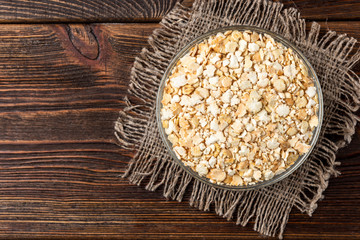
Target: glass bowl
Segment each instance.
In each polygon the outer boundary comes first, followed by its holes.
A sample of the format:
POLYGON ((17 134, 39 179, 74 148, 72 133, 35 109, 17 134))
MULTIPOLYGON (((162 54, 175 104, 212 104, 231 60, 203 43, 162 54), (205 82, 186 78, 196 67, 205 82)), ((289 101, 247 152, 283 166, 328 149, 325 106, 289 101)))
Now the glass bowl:
POLYGON ((162 78, 157 95, 156 106, 156 115, 158 127, 162 140, 173 159, 188 173, 194 178, 215 188, 238 191, 251 190, 267 186, 275 183, 289 176, 304 163, 311 153, 319 137, 323 119, 323 98, 320 84, 317 76, 313 68, 309 62, 299 49, 282 36, 268 30, 256 27, 243 25, 239 25, 235 26, 225 27, 210 31, 196 38, 189 43, 177 53, 170 63, 162 78), (208 178, 202 177, 188 166, 185 166, 183 162, 179 159, 178 159, 166 134, 161 122, 161 114, 163 93, 166 81, 168 78, 173 68, 180 58, 187 54, 192 47, 206 39, 220 32, 225 32, 229 30, 234 30, 243 31, 248 30, 263 34, 268 34, 276 41, 282 44, 287 48, 291 48, 307 68, 309 77, 313 79, 316 89, 318 97, 318 110, 317 114, 318 118, 318 126, 314 129, 312 138, 310 142, 311 147, 308 152, 302 155, 288 168, 282 173, 274 176, 273 178, 256 183, 252 185, 238 186, 222 185, 210 182, 208 178))

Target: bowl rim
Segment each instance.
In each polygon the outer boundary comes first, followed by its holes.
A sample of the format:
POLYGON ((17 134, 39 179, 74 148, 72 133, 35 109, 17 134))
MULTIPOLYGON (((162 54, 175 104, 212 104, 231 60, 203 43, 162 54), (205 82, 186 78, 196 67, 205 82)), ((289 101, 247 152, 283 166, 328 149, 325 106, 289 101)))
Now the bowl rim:
POLYGON ((278 182, 284 179, 290 175, 302 165, 308 158, 312 152, 319 138, 322 126, 324 110, 322 89, 316 73, 313 67, 301 51, 293 44, 282 36, 274 32, 258 27, 247 25, 234 25, 232 26, 222 27, 207 32, 197 37, 185 45, 172 59, 163 75, 159 85, 156 101, 156 120, 161 138, 173 160, 178 164, 189 174, 196 179, 208 185, 218 189, 237 191, 247 191, 262 188, 278 182), (285 47, 290 48, 295 52, 307 68, 309 76, 313 79, 318 97, 318 112, 317 110, 318 124, 313 132, 313 136, 310 142, 311 147, 310 147, 309 151, 302 155, 288 168, 282 173, 274 176, 274 177, 268 180, 264 180, 251 185, 240 186, 222 185, 210 182, 208 178, 201 176, 190 167, 185 165, 180 159, 178 159, 166 134, 161 122, 161 112, 162 104, 161 102, 166 81, 175 65, 179 59, 188 53, 192 47, 206 39, 221 32, 225 32, 231 30, 245 31, 247 30, 256 32, 260 34, 268 34, 276 41, 284 45, 285 47))

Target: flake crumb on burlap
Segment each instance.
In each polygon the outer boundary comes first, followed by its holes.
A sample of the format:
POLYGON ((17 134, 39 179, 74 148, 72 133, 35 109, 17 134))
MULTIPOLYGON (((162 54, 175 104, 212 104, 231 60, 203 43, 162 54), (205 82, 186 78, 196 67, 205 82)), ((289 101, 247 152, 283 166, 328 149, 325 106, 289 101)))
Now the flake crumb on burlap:
POLYGON ((234 218, 237 224, 246 225, 250 219, 254 219, 254 229, 264 235, 282 237, 291 209, 295 207, 311 216, 317 206, 318 200, 322 199, 330 177, 339 174, 334 168, 341 163, 335 161, 335 154, 339 149, 349 143, 354 132, 358 119, 355 114, 360 105, 360 78, 351 70, 360 58, 360 52, 354 52, 354 47, 357 43, 356 39, 329 30, 323 37, 319 37, 320 24, 313 22, 309 31, 306 31, 306 24, 296 9, 284 9, 281 3, 262 0, 196 0, 192 8, 186 8, 179 4, 161 21, 161 28, 155 30, 149 39, 149 47, 144 49, 136 59, 130 76, 129 95, 140 105, 136 105, 125 98, 126 108, 122 111, 115 125, 115 133, 121 147, 135 150, 136 154, 130 162, 124 175, 131 183, 139 185, 146 179, 146 189, 153 191, 162 185, 165 198, 182 201, 185 191, 192 191, 189 201, 190 205, 207 212, 213 204, 217 214, 229 220, 234 218), (296 171, 287 178, 273 185, 257 190, 243 192, 215 189, 193 178, 174 162, 163 144, 158 131, 155 114, 155 106, 156 96, 161 78, 172 58, 187 43, 196 37, 210 30, 229 25, 250 25, 264 28, 277 33, 288 39, 303 52, 317 72, 322 88, 324 100, 324 120, 319 140, 309 159, 296 171))

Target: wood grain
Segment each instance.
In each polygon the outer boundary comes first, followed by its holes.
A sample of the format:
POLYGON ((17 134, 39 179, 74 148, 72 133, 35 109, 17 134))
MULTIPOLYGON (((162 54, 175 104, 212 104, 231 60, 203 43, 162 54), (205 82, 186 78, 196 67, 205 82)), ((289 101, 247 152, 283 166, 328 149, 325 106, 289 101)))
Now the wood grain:
MULTIPOLYGON (((160 192, 149 192, 140 187, 129 185, 126 180, 119 178, 132 154, 118 147, 113 134, 113 125, 122 107, 131 66, 135 57, 146 44, 147 38, 159 24, 149 23, 145 24, 93 24, 89 25, 43 24, 18 24, 0 25, 0 135, 0 239, 7 239, 225 239, 264 239, 252 230, 252 226, 240 227, 217 216, 212 212, 202 212, 188 206, 186 202, 180 203, 163 199, 160 192)), ((354 141, 338 154, 341 165, 338 169, 343 173, 337 178, 331 179, 329 187, 325 193, 325 198, 311 218, 295 210, 291 214, 285 234, 285 239, 360 239, 360 227, 360 128, 354 141)), ((322 25, 343 33, 347 32, 360 40, 360 24, 356 22, 329 22, 322 25)))
MULTIPOLYGON (((291 7, 296 8, 301 12, 301 16, 309 20, 324 20, 328 21, 349 20, 360 20, 360 2, 357 0, 302 0, 274 0, 272 1, 280 2, 284 4, 284 8, 289 8, 291 7)), ((193 5, 194 0, 184 0, 183 3, 184 5, 189 7, 193 5)))
MULTIPOLYGON (((0 0, 0 23, 19 23, 26 22, 30 23, 51 22, 63 23, 82 22, 93 23, 98 22, 129 22, 160 21, 161 17, 173 7, 177 0, 93 0, 89 1, 79 0, 43 0, 39 1, 17 0, 0 0)), ((284 3, 285 7, 295 7, 299 9, 302 16, 310 20, 325 20, 329 21, 336 20, 360 20, 360 2, 356 0, 276 0, 284 3)), ((184 5, 191 6, 194 0, 184 0, 184 5)))
POLYGON ((169 11, 175 4, 177 0, 93 0, 89 1, 85 0, 42 0, 38 1, 20 0, 0 0, 0 23, 16 23, 27 22, 31 23, 48 22, 83 22, 131 22, 160 21, 161 17, 169 11))
POLYGON ((360 20, 360 1, 356 0, 317 0, 313 1, 305 0, 274 0, 276 1, 284 3, 284 8, 293 7, 298 9, 302 17, 311 20, 337 21, 340 20, 360 20))

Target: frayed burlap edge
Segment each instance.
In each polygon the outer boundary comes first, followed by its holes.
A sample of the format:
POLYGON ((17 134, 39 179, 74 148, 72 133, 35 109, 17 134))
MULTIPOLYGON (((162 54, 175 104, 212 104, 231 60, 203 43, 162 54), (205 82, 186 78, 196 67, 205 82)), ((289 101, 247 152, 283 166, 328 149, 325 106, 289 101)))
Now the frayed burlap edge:
POLYGON ((236 224, 246 225, 250 219, 254 219, 254 230, 268 236, 278 235, 281 239, 291 210, 295 206, 301 211, 311 215, 316 208, 318 200, 323 199, 323 192, 327 187, 330 176, 339 174, 334 168, 341 163, 335 161, 335 153, 351 141, 358 119, 354 113, 358 110, 360 103, 360 79, 351 69, 360 60, 360 52, 352 52, 357 41, 343 34, 339 35, 329 30, 323 37, 319 38, 320 25, 314 22, 307 32, 305 20, 300 18, 298 10, 292 9, 283 9, 283 4, 264 0, 210 0, 206 1, 196 0, 191 9, 186 8, 179 4, 161 21, 161 28, 155 30, 149 38, 149 47, 143 49, 139 57, 135 60, 130 79, 129 97, 141 105, 136 105, 125 98, 127 106, 121 113, 115 124, 115 134, 122 148, 136 150, 136 154, 130 162, 124 175, 131 183, 139 185, 143 182, 147 182, 145 188, 152 191, 163 185, 163 195, 167 198, 181 201, 186 190, 192 191, 189 201, 191 206, 207 211, 213 203, 217 214, 227 219, 236 218, 236 224), (194 179, 172 160, 161 140, 157 127, 155 113, 156 95, 161 78, 173 56, 189 41, 210 30, 225 26, 237 24, 252 25, 265 28, 278 33, 290 40, 304 53, 316 70, 323 89, 325 112, 323 126, 320 138, 310 158, 292 175, 276 184, 259 190, 238 192, 215 189, 194 179))

